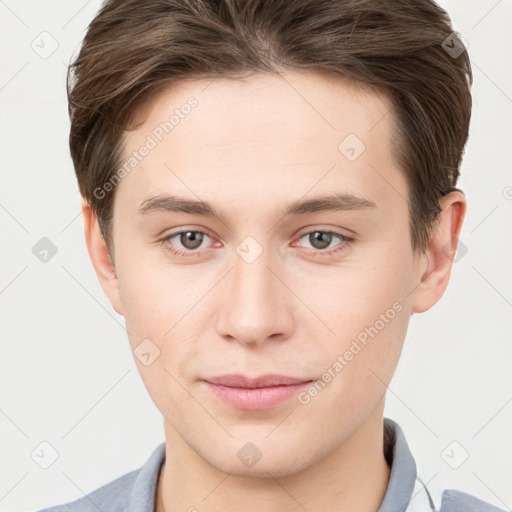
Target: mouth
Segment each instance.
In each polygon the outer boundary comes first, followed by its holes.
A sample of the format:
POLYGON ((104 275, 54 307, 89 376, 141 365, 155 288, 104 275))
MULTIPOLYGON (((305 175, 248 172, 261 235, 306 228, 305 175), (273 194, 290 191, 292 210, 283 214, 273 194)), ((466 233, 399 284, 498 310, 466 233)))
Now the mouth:
POLYGON ((226 375, 217 377, 207 378, 202 381, 212 393, 215 396, 222 401, 235 408, 249 410, 263 410, 273 408, 294 396, 304 388, 314 382, 314 379, 307 379, 273 374, 250 378, 243 375, 226 375))

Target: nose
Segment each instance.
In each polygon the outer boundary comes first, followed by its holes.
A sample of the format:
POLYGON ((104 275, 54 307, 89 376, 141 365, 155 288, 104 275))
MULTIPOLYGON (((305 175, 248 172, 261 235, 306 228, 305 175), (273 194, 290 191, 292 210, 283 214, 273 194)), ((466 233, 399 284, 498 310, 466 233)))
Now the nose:
POLYGON ((219 308, 216 325, 217 331, 223 338, 229 341, 235 341, 248 346, 255 346, 260 345, 267 340, 276 341, 283 341, 291 336, 294 328, 294 310, 297 306, 294 302, 294 295, 285 284, 286 280, 275 260, 268 256, 269 251, 264 251, 255 261, 249 262, 235 253, 233 267, 221 286, 219 300, 219 308))

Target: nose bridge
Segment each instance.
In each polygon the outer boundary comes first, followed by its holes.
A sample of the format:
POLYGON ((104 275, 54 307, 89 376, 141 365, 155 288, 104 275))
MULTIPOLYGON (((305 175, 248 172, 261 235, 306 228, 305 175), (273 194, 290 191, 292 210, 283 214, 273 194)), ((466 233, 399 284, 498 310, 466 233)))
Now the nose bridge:
POLYGON ((242 343, 253 344, 261 342, 271 336, 281 335, 287 337, 292 326, 292 316, 287 299, 284 294, 283 285, 274 273, 275 260, 272 256, 270 249, 265 248, 252 237, 248 237, 239 244, 233 257, 233 268, 229 275, 220 306, 218 322, 217 326, 221 335, 236 339, 242 343))

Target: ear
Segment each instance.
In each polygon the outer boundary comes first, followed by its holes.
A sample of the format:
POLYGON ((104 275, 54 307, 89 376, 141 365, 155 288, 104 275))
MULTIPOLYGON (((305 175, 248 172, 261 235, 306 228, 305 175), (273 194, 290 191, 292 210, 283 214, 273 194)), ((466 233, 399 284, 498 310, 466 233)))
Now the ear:
POLYGON ((421 255, 418 267, 418 277, 420 284, 415 288, 413 294, 412 313, 420 313, 426 311, 438 302, 444 293, 448 283, 458 243, 458 239, 466 212, 466 200, 462 191, 455 189, 439 200, 442 211, 439 215, 438 223, 431 235, 425 254, 421 255))
POLYGON ((84 220, 84 230, 86 243, 89 255, 102 289, 109 299, 115 311, 123 316, 122 307, 115 268, 112 261, 105 241, 99 227, 97 217, 85 199, 82 199, 82 212, 84 220))

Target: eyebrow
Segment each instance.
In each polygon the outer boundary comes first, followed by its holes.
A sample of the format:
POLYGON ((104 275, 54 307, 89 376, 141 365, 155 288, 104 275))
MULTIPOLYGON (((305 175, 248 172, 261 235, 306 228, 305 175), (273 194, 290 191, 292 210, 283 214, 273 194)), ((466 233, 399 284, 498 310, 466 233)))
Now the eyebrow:
MULTIPOLYGON (((281 214, 281 218, 294 215, 303 215, 320 211, 339 212, 353 210, 374 210, 379 209, 374 202, 364 198, 349 194, 333 194, 313 198, 306 200, 298 200, 287 206, 281 214)), ((196 200, 192 200, 174 195, 157 195, 144 200, 141 204, 137 213, 141 215, 158 212, 180 212, 188 214, 193 214, 225 221, 225 215, 208 202, 196 200)))

